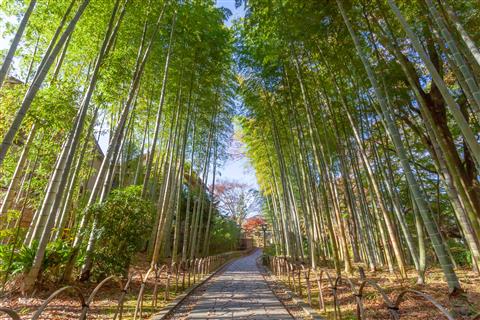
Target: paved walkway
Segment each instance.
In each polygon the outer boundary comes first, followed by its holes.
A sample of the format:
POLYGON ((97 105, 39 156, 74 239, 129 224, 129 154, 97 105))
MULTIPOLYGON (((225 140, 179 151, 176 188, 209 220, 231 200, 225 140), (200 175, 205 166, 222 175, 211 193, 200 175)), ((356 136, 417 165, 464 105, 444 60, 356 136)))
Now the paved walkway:
POLYGON ((280 320, 293 319, 282 304, 271 291, 262 276, 256 264, 256 259, 261 255, 261 251, 259 250, 250 255, 239 259, 229 265, 225 271, 209 280, 205 293, 200 298, 186 319, 250 319, 262 320, 273 319, 280 320))

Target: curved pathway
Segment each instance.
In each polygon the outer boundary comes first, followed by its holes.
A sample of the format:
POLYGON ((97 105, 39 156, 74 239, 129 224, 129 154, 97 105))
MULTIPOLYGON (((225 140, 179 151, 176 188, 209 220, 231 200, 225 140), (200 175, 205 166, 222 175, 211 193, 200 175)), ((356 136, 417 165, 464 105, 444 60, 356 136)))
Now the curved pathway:
POLYGON ((239 259, 230 264, 220 273, 213 277, 201 286, 203 293, 193 299, 196 301, 185 301, 187 305, 190 305, 187 312, 179 310, 173 312, 173 319, 250 319, 265 320, 263 319, 289 320, 293 319, 289 313, 278 299, 272 292, 265 281, 256 264, 256 259, 261 255, 261 251, 257 250, 253 254, 239 259))

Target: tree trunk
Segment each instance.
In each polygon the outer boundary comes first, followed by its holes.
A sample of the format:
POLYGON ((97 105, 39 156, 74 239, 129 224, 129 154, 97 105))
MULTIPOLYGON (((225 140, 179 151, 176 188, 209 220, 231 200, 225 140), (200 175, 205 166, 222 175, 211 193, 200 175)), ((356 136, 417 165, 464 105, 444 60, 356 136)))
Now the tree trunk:
MULTIPOLYGON (((447 280, 448 285, 451 292, 461 290, 460 284, 453 268, 452 263, 442 240, 438 229, 432 217, 424 196, 414 176, 409 163, 408 158, 399 134, 398 129, 395 125, 389 106, 383 91, 378 83, 374 73, 363 51, 359 41, 352 27, 344 9, 341 0, 336 0, 338 6, 343 19, 354 43, 358 54, 363 64, 373 88, 382 111, 377 112, 384 117, 383 118, 391 139, 394 144, 411 191, 413 195, 432 243, 442 269, 447 280)), ((392 0, 388 0, 390 5, 396 7, 392 0)))
POLYGON ((74 16, 51 52, 48 56, 45 56, 35 76, 34 80, 27 91, 11 125, 6 133, 0 146, 0 166, 2 165, 8 150, 12 144, 13 140, 21 125, 28 111, 50 68, 67 39, 74 30, 77 23, 91 0, 83 0, 83 1, 78 8, 74 16))
POLYGON ((24 172, 26 161, 28 157, 29 151, 34 139, 38 125, 34 124, 33 125, 30 130, 30 132, 26 141, 22 152, 16 166, 13 176, 11 180, 7 191, 5 194, 2 205, 0 209, 0 217, 2 217, 12 208, 12 204, 15 197, 20 191, 18 188, 21 176, 24 172))

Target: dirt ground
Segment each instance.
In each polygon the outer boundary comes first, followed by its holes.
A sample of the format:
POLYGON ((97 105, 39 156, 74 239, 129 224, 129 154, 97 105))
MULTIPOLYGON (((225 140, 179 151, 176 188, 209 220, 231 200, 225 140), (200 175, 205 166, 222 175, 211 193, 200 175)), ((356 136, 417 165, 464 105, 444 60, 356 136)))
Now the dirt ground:
MULTIPOLYGON (((158 311, 188 287, 188 279, 186 275, 184 285, 182 285, 182 273, 179 276, 177 285, 174 275, 167 281, 168 272, 162 272, 157 282, 157 291, 155 295, 155 277, 152 273, 146 281, 143 298, 142 316, 147 317, 158 311), (167 282, 169 283, 167 295, 167 282)), ((43 285, 28 296, 24 296, 17 290, 6 294, 0 298, 0 306, 15 310, 23 319, 30 319, 34 313, 53 292, 63 287, 57 284, 43 285)), ((121 284, 113 280, 105 283, 96 294, 88 310, 88 319, 113 319, 118 310, 118 303, 123 291, 126 281, 122 280, 121 284)), ((48 306, 42 314, 40 319, 78 319, 81 312, 81 302, 77 293, 70 289, 57 296, 48 306)), ((123 319, 132 319, 134 314, 143 278, 149 265, 140 264, 131 269, 132 279, 124 298, 123 309, 123 319)), ((77 282, 70 285, 78 287, 86 301, 98 283, 83 283, 77 282)), ((0 319, 11 319, 4 314, 0 314, 0 319)), ((193 285, 193 275, 189 284, 193 285)))
MULTIPOLYGON (((455 310, 454 305, 458 305, 458 300, 450 299, 448 288, 439 269, 432 269, 427 272, 425 285, 417 285, 414 272, 410 271, 407 279, 401 279, 398 275, 394 275, 384 272, 367 273, 366 278, 372 280, 379 285, 390 300, 394 303, 402 291, 409 289, 420 291, 430 296, 449 311, 455 310)), ((468 300, 468 305, 462 304, 462 309, 470 311, 468 315, 455 314, 455 319, 463 320, 480 319, 480 277, 472 271, 466 270, 456 270, 464 292, 463 297, 468 300)), ((422 319, 446 319, 433 304, 422 297, 407 292, 399 306, 399 312, 401 319, 415 320, 422 319)), ((389 310, 380 293, 371 284, 364 287, 362 298, 366 319, 390 319, 389 310)), ((319 314, 327 319, 334 319, 334 313, 333 302, 334 298, 331 287, 325 276, 322 282, 322 289, 325 308, 321 307, 318 286, 315 276, 311 273, 310 280, 312 306, 319 314)), ((338 304, 342 320, 357 319, 357 308, 356 297, 352 293, 350 285, 346 281, 337 284, 338 304)), ((306 281, 302 279, 302 297, 308 304, 308 293, 306 281)), ((358 291, 360 281, 352 277, 352 282, 358 291)), ((288 278, 280 278, 285 283, 288 287, 288 278)), ((330 269, 329 274, 334 275, 334 271, 330 269)), ((299 294, 298 284, 295 291, 299 294)), ((292 281, 289 287, 293 289, 292 281)))

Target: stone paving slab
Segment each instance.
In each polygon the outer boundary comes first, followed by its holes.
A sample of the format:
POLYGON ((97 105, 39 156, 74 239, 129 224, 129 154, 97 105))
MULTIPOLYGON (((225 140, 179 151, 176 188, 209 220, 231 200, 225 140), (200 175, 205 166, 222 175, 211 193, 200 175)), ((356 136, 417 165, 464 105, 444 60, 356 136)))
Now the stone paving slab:
POLYGON ((256 259, 261 255, 261 251, 259 250, 250 255, 239 259, 230 264, 222 273, 213 277, 209 282, 208 286, 187 317, 187 319, 248 319, 265 320, 269 319, 284 320, 289 320, 293 319, 283 305, 268 287, 257 266, 256 259))

